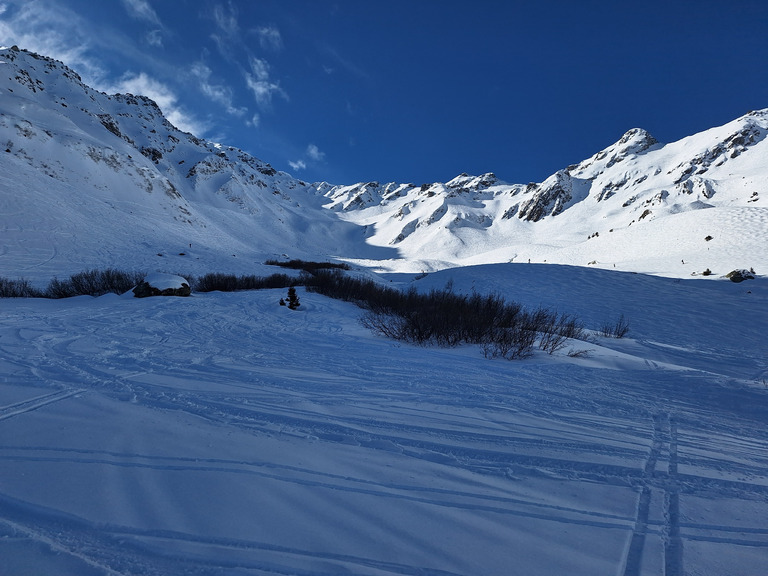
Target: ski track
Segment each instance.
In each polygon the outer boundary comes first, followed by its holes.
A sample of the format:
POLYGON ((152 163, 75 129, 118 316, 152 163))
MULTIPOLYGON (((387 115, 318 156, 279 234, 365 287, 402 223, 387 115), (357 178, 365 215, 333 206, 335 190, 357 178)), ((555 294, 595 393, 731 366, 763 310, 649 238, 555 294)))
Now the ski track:
MULTIPOLYGON (((328 312, 342 305, 306 294, 305 311, 292 315, 266 310, 266 305, 240 306, 233 317, 229 301, 248 303, 246 296, 205 296, 182 301, 142 303, 151 310, 132 317, 130 299, 82 299, 70 306, 47 303, 48 312, 36 312, 34 303, 14 309, 20 322, 5 325, 0 333, 0 353, 14 369, 10 378, 29 397, 0 406, 0 460, 5 467, 44 465, 46 470, 125 470, 159 477, 178 473, 235 476, 317 491, 436 510, 514 519, 518 526, 528 521, 626 533, 626 547, 613 553, 616 572, 628 576, 654 573, 651 542, 662 551, 665 576, 685 576, 686 541, 763 550, 768 559, 768 528, 747 523, 688 521, 681 510, 687 497, 730 498, 765 509, 768 504, 768 431, 756 424, 766 411, 740 417, 719 411, 705 391, 718 388, 702 375, 688 374, 673 381, 657 363, 646 359, 650 371, 622 372, 629 380, 616 383, 610 371, 571 368, 567 385, 545 376, 540 362, 478 364, 471 350, 414 349, 373 338, 328 312), (301 467, 273 459, 186 456, 94 447, 6 440, 10 422, 59 415, 65 403, 99 399, 107 405, 129 405, 150 413, 186 415, 215 430, 228 430, 260 439, 268 438, 390 455, 413 466, 476 479, 466 485, 380 480, 361 469, 359 474, 335 473, 311 463, 301 467), (515 489, 531 480, 598 490, 625 490, 635 498, 613 512, 572 496, 549 501, 515 489), (702 384, 702 400, 668 390, 670 381, 702 384), (389 360, 400 353, 423 359, 417 372, 389 360), (312 362, 304 362, 294 345, 301 332, 302 346, 312 350, 312 362), (248 336, 268 324, 271 339, 254 341, 248 336), (449 372, 435 367, 450 361, 449 372)), ((255 539, 242 539, 113 521, 105 522, 67 513, 7 492, 0 486, 0 532, 13 535, 12 541, 33 542, 78 561, 97 574, 229 573, 330 574, 345 570, 360 574, 428 574, 453 576, 467 572, 370 556, 317 550, 255 539)))

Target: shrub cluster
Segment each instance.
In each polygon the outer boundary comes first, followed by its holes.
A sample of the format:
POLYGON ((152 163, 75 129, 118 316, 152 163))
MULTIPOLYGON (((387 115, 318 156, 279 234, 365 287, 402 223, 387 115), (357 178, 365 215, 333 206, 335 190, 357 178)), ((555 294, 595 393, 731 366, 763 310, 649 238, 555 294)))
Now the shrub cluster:
POLYGON ((93 269, 71 275, 68 279, 62 280, 55 278, 51 280, 44 293, 45 298, 64 298, 82 295, 100 296, 109 293, 121 294, 128 291, 142 281, 145 273, 129 272, 109 268, 104 270, 93 269))
POLYGON ((199 292, 210 292, 215 291, 230 292, 234 291, 268 289, 288 287, 297 284, 297 278, 283 274, 275 274, 265 277, 260 277, 252 275, 245 275, 237 276, 232 274, 210 273, 203 276, 190 279, 190 283, 192 289, 199 292))
POLYGON ((31 285, 30 282, 24 279, 13 280, 0 277, 0 298, 36 298, 43 297, 44 293, 31 285))
POLYGON ((602 324, 600 330, 600 334, 605 337, 622 338, 629 332, 629 323, 622 313, 615 322, 606 321, 602 324))
POLYGON ((280 261, 271 259, 264 262, 266 265, 270 265, 293 269, 307 271, 305 272, 313 273, 319 270, 337 269, 338 270, 350 270, 350 266, 345 263, 323 262, 305 261, 298 259, 294 259, 287 261, 280 261))
POLYGON ((435 290, 422 294, 413 289, 403 292, 368 280, 354 278, 335 272, 320 272, 309 278, 305 278, 307 290, 328 296, 354 302, 367 310, 360 320, 364 326, 384 336, 411 343, 453 346, 465 343, 481 345, 486 357, 522 358, 530 355, 538 340, 539 348, 551 354, 563 347, 569 338, 584 338, 584 327, 575 317, 542 308, 529 312, 517 303, 508 303, 499 295, 463 295, 444 290, 435 290))

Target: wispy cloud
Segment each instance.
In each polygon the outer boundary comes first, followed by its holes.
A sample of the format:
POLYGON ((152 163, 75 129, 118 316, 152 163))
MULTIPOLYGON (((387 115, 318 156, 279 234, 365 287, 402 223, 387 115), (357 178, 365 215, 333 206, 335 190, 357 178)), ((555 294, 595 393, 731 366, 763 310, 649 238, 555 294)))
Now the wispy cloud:
POLYGON ((262 49, 275 52, 282 50, 283 46, 282 36, 277 28, 273 26, 264 26, 266 27, 261 27, 256 30, 262 49))
POLYGON ((129 74, 120 79, 116 84, 111 87, 111 92, 129 93, 148 97, 155 101, 167 119, 175 126, 181 130, 200 136, 208 130, 209 126, 188 113, 179 105, 177 95, 165 84, 152 78, 143 72, 138 74, 129 74))
POLYGON ((273 94, 277 94, 287 100, 288 96, 277 83, 272 81, 270 77, 269 65, 267 61, 259 58, 250 57, 250 72, 245 73, 246 84, 253 94, 258 106, 263 109, 269 109, 271 106, 273 94))
POLYGON ((325 153, 319 150, 319 148, 314 144, 309 144, 306 153, 309 158, 315 161, 321 161, 325 158, 325 153))
POLYGON ((147 0, 121 0, 122 3, 128 14, 133 18, 149 24, 154 27, 145 34, 145 39, 148 44, 155 47, 163 47, 163 38, 164 28, 157 14, 147 0))
POLYGON ((221 55, 227 59, 232 59, 233 55, 232 53, 233 49, 241 44, 241 35, 238 20, 238 13, 237 9, 230 0, 226 5, 220 4, 214 4, 212 12, 212 18, 215 25, 215 30, 211 35, 221 55))
MULTIPOLYGON (((350 74, 364 80, 370 79, 370 75, 368 71, 358 65, 330 45, 324 45, 322 48, 335 63, 350 74)), ((323 65, 323 69, 326 73, 330 74, 334 72, 335 68, 327 65, 323 65)))
POLYGON ((308 162, 322 162, 325 157, 325 153, 320 150, 315 144, 310 143, 307 148, 303 157, 295 161, 289 161, 288 163, 291 168, 295 171, 305 170, 308 166, 308 162))
POLYGON ((68 9, 45 0, 24 0, 3 3, 0 15, 0 36, 4 43, 11 44, 58 59, 74 69, 90 84, 97 87, 105 75, 105 70, 96 59, 90 56, 89 51, 93 41, 93 33, 78 14, 68 9))
POLYGON ((156 30, 151 30, 146 34, 145 38, 148 44, 152 46, 159 47, 163 47, 163 32, 159 29, 154 29, 156 30))
POLYGON ((247 108, 234 106, 233 101, 233 90, 228 86, 221 84, 214 83, 211 79, 212 71, 207 65, 202 62, 198 62, 192 65, 191 71, 192 75, 198 80, 198 87, 205 96, 212 101, 222 106, 228 114, 236 116, 242 116, 247 112, 247 108))
POLYGON ((156 13, 147 0, 122 0, 122 3, 131 16, 137 19, 145 21, 156 26, 161 26, 160 20, 156 13))

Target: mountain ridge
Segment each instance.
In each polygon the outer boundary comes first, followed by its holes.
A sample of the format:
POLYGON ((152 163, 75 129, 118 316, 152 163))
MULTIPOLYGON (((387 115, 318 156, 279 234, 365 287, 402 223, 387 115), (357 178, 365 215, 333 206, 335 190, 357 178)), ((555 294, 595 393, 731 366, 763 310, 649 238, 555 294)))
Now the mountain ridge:
POLYGON ((148 269, 250 271, 267 257, 335 258, 386 271, 426 271, 471 264, 527 261, 599 266, 681 277, 712 268, 768 265, 768 252, 761 242, 768 224, 767 161, 768 109, 751 112, 731 122, 665 145, 641 128, 632 128, 614 143, 581 162, 558 171, 540 183, 507 184, 491 173, 478 176, 462 174, 447 182, 421 185, 371 182, 343 185, 305 183, 234 147, 209 142, 175 128, 151 99, 130 94, 108 95, 86 86, 78 75, 61 62, 13 47, 0 50, 0 207, 6 239, 0 261, 0 275, 44 278, 93 266, 124 266, 148 269), (648 248, 666 239, 682 245, 648 263, 648 248), (716 208, 726 226, 704 213, 706 208, 716 208), (739 222, 750 234, 734 235, 731 224, 739 222), (674 263, 687 258, 696 268, 677 268, 674 263), (12 193, 21 185, 25 195, 12 193))

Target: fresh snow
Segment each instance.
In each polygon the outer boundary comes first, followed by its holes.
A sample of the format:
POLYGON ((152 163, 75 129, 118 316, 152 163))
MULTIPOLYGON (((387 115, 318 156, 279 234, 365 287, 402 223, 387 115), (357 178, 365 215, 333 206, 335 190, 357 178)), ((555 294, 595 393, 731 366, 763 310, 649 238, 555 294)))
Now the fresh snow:
POLYGON ((486 360, 477 347, 425 348, 396 343, 367 333, 358 323, 359 308, 300 290, 301 311, 278 306, 283 291, 195 294, 189 298, 82 297, 64 300, 4 300, 0 339, 0 552, 6 573, 109 574, 620 574, 757 574, 768 561, 768 370, 764 332, 768 322, 768 284, 763 278, 743 283, 686 281, 559 266, 497 265, 452 270, 420 277, 392 276, 393 284, 425 290, 451 283, 453 291, 493 290, 531 306, 544 302, 581 315, 592 329, 624 312, 631 322, 630 339, 575 342, 553 356, 540 353, 525 361, 486 360), (590 350, 586 358, 569 358, 567 349, 590 350))
POLYGON ((348 261, 354 273, 404 290, 496 293, 533 309, 541 305, 581 318, 593 336, 590 341, 570 341, 558 351, 512 362, 484 358, 480 347, 426 348, 390 341, 363 329, 358 307, 299 290, 299 310, 279 306, 284 289, 137 299, 130 293, 93 298, 0 300, 0 575, 332 575, 577 575, 756 576, 768 566, 768 255, 767 109, 674 143, 661 144, 643 130, 631 130, 611 146, 537 184, 505 184, 491 174, 422 185, 368 182, 347 186, 301 182, 232 147, 205 142, 172 127, 148 98, 94 92, 60 62, 22 51, 1 49, 0 90, 0 278, 26 278, 39 287, 91 267, 143 271, 154 282, 213 272, 266 275, 281 270, 264 264, 266 258, 348 261), (631 329, 624 340, 600 336, 600 328, 624 315, 631 329), (731 270, 753 268, 758 278, 737 284, 721 278, 731 270))
POLYGON ((153 287, 161 291, 172 289, 178 289, 182 288, 186 285, 189 286, 188 280, 180 276, 170 274, 155 272, 145 276, 143 281, 153 287))

